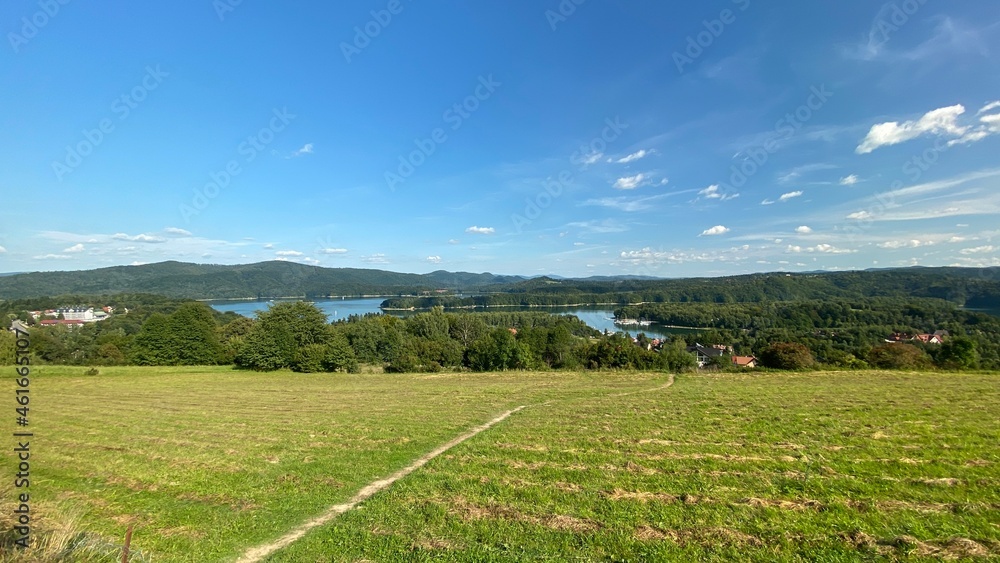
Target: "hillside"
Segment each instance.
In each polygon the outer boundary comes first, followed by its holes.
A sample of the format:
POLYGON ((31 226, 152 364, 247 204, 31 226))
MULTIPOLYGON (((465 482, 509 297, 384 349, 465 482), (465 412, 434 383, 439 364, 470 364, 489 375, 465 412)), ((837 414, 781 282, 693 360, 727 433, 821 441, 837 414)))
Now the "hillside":
POLYGON ((441 289, 486 294, 463 299, 452 296, 392 299, 392 307, 496 305, 554 305, 570 303, 704 302, 711 303, 746 303, 868 297, 917 297, 942 299, 967 307, 1000 308, 1000 268, 910 268, 843 272, 763 273, 713 278, 657 279, 615 278, 564 279, 437 271, 426 274, 410 274, 371 269, 327 268, 280 261, 241 265, 206 265, 171 261, 139 266, 121 266, 84 271, 23 273, 0 277, 0 299, 6 300, 69 294, 149 293, 172 297, 203 299, 221 299, 379 295, 412 295, 441 289))
POLYGON ((22 273, 0 278, 0 299, 17 299, 51 295, 74 294, 150 293, 168 296, 200 299, 300 297, 319 297, 335 295, 388 295, 438 289, 472 289, 519 281, 524 278, 489 274, 452 273, 440 271, 424 275, 399 273, 372 269, 326 268, 279 261, 242 265, 207 265, 169 261, 160 263, 137 266, 121 266, 82 271, 22 273))

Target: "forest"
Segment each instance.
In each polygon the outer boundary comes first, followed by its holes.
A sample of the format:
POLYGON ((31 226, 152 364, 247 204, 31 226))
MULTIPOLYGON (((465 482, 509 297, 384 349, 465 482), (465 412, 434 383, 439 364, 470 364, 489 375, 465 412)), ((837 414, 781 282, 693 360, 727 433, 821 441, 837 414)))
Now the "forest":
MULTIPOLYGON (((305 302, 280 302, 252 319, 232 313, 221 314, 202 302, 141 294, 125 294, 112 297, 70 296, 4 302, 0 313, 34 327, 31 331, 32 352, 40 362, 76 365, 231 365, 244 370, 268 371, 286 368, 301 372, 359 371, 364 368, 394 372, 433 372, 443 370, 495 371, 525 369, 620 369, 682 371, 695 368, 695 356, 687 348, 692 344, 727 346, 731 355, 755 355, 769 368, 800 369, 819 366, 850 369, 889 368, 1000 369, 1000 318, 961 309, 941 299, 861 298, 843 300, 730 304, 706 303, 655 303, 622 307, 615 312, 620 317, 650 319, 663 324, 702 327, 697 336, 677 337, 659 343, 640 334, 635 340, 624 334, 601 334, 575 317, 541 312, 452 312, 439 307, 404 318, 380 314, 357 316, 331 323, 315 305, 305 302), (129 313, 79 327, 39 327, 28 311, 54 307, 61 303, 108 303, 129 313), (885 343, 890 333, 912 335, 947 330, 946 342, 938 345, 915 342, 885 343)), ((14 359, 14 336, 5 330, 0 335, 0 365, 14 359)), ((712 360, 711 369, 731 369, 730 354, 712 360)))

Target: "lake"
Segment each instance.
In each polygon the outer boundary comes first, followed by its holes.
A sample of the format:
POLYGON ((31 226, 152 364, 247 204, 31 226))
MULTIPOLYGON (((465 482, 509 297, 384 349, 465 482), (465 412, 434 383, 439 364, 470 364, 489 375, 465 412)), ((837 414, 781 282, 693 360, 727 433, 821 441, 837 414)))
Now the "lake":
MULTIPOLYGON (((641 327, 619 327, 613 323, 613 308, 599 306, 571 307, 523 307, 513 306, 489 308, 490 312, 509 311, 533 311, 575 315, 588 325, 600 331, 623 331, 633 336, 641 332, 652 338, 661 338, 672 335, 685 335, 698 333, 698 329, 669 328, 656 325, 641 327)), ((318 308, 326 314, 331 322, 345 319, 352 315, 362 315, 370 313, 381 313, 380 304, 386 298, 361 298, 357 299, 335 299, 317 300, 313 302, 318 308)), ((269 303, 276 303, 282 300, 269 301, 265 300, 220 300, 206 302, 220 312, 233 312, 249 317, 254 317, 257 312, 267 310, 269 303)), ((408 311, 393 311, 389 314, 401 317, 412 316, 415 312, 408 311)))

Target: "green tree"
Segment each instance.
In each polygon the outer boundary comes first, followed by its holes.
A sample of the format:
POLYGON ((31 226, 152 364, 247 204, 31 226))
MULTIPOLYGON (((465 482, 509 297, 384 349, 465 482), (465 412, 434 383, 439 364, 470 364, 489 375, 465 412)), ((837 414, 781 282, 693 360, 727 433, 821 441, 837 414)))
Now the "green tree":
POLYGON ((772 345, 763 351, 760 355, 761 363, 766 367, 777 369, 790 370, 800 370, 809 368, 813 366, 815 361, 811 352, 807 347, 800 343, 786 342, 780 342, 772 345))
POLYGON ((351 373, 359 372, 359 366, 353 350, 349 344, 345 336, 341 334, 335 334, 325 347, 322 365, 323 370, 329 372, 345 371, 351 373))
POLYGON ((498 328, 474 342, 468 351, 468 366, 475 371, 499 371, 515 369, 526 369, 530 367, 531 351, 525 344, 519 343, 511 332, 504 328, 498 328))
POLYGON ((244 369, 250 369, 256 371, 274 371, 287 365, 283 348, 277 341, 273 332, 266 329, 261 325, 257 323, 244 338, 243 342, 235 356, 234 361, 237 366, 244 369))
POLYGON ((868 353, 868 363, 874 367, 884 369, 919 369, 928 367, 931 362, 925 351, 913 345, 901 343, 888 343, 875 347, 868 353))
POLYGON ((17 360, 16 349, 16 338, 15 334, 6 330, 0 329, 0 365, 11 365, 15 364, 17 360))
POLYGON ((974 369, 978 366, 980 359, 975 342, 967 338, 957 337, 944 342, 941 346, 935 357, 935 361, 938 366, 947 369, 974 369))

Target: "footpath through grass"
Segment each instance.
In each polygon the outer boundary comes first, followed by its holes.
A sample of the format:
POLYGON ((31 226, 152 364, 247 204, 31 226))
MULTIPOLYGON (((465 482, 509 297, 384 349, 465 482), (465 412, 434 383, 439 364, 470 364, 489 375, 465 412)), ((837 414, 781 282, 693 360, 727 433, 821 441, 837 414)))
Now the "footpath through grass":
MULTIPOLYGON (((1000 392, 997 375, 858 373, 680 376, 671 388, 648 391, 668 381, 662 374, 605 374, 533 373, 414 375, 320 375, 239 373, 222 368, 122 368, 91 377, 71 368, 40 368, 33 383, 32 499, 51 522, 67 511, 80 515, 75 528, 119 541, 129 523, 137 524, 133 545, 156 561, 233 561, 248 548, 275 539, 447 441, 515 406, 531 405, 490 430, 458 446, 331 523, 313 531, 267 561, 558 560, 859 560, 881 555, 893 557, 1000 557, 1000 392)), ((9 489, 2 500, 5 514, 11 498, 9 489)), ((7 447, 4 464, 14 463, 7 447)))
MULTIPOLYGON (((333 504, 347 500, 363 486, 396 471, 441 444, 515 406, 566 396, 581 396, 648 387, 650 381, 664 381, 664 375, 598 376, 561 373, 421 376, 415 375, 348 375, 238 372, 227 368, 102 368, 98 376, 87 376, 80 368, 40 367, 33 370, 31 413, 31 496, 38 526, 65 528, 70 542, 78 530, 100 535, 96 544, 120 543, 129 524, 136 525, 132 546, 159 561, 232 561, 248 547, 270 541, 333 504)), ((6 532, 14 490, 0 487, 0 522, 6 532)), ((11 446, 2 448, 5 473, 17 465, 11 446)))

